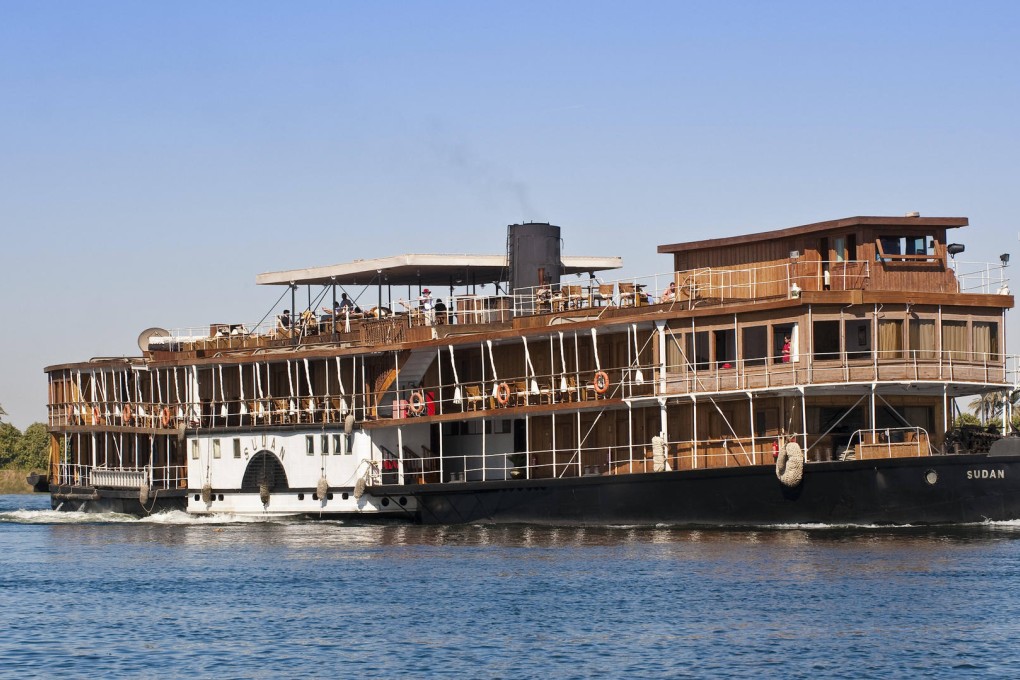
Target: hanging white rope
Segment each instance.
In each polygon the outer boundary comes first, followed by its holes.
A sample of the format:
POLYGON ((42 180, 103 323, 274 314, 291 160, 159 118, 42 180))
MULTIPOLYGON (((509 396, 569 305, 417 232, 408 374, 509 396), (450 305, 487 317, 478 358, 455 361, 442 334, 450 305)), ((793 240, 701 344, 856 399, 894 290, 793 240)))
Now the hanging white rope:
POLYGON ((341 357, 336 357, 338 389, 340 398, 340 415, 343 416, 348 412, 348 406, 346 398, 345 389, 342 377, 341 357))
POLYGON ((288 378, 289 391, 288 410, 291 416, 293 416, 296 410, 295 399, 295 391, 294 387, 293 374, 291 370, 291 361, 287 359, 286 366, 286 370, 288 378))
POLYGON ((561 371, 560 392, 566 392, 568 388, 566 373, 566 365, 564 341, 564 333, 561 331, 558 332, 559 337, 561 362, 561 371))
POLYGON ((486 340, 489 358, 492 371, 492 378, 493 382, 492 393, 493 398, 497 398, 498 387, 499 381, 494 360, 493 351, 493 344, 491 340, 486 340))
POLYGON ((638 344, 638 334, 637 323, 633 324, 632 323, 634 347, 634 363, 637 367, 634 379, 637 384, 643 384, 644 380, 643 373, 640 366, 639 355, 640 350, 638 344))
POLYGON ((454 349, 453 345, 449 345, 449 354, 450 352, 452 370, 454 378, 454 387, 455 385, 453 403, 459 406, 462 402, 462 397, 461 388, 459 383, 459 379, 456 368, 454 349))
POLYGON ((238 364, 239 376, 240 398, 241 402, 240 407, 240 412, 242 416, 248 413, 245 394, 244 381, 243 377, 244 371, 243 365, 238 364))
POLYGON ((307 403, 307 410, 310 415, 314 416, 315 409, 314 392, 310 375, 309 359, 305 358, 303 359, 304 365, 304 369, 309 397, 307 403))
POLYGON ((523 345, 525 354, 526 366, 527 371, 530 376, 530 388, 533 395, 539 395, 540 393, 539 386, 536 378, 535 371, 531 358, 526 337, 522 337, 523 345))
POLYGON ((176 413, 179 420, 184 419, 184 412, 180 392, 177 366, 173 368, 173 373, 174 379, 175 395, 177 406, 176 413))
POLYGON ((223 367, 221 363, 218 367, 220 387, 221 409, 221 418, 227 419, 229 412, 229 407, 228 409, 225 393, 223 371, 223 367))
POLYGON ((597 331, 595 328, 591 328, 591 333, 593 344, 593 351, 596 368, 597 372, 601 371, 600 359, 599 358, 597 342, 597 331))

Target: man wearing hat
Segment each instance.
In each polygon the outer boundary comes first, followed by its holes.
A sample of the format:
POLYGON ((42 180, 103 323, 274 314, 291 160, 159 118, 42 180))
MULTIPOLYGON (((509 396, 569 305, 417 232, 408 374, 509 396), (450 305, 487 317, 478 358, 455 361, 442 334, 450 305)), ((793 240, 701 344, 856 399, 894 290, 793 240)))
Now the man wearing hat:
POLYGON ((419 298, 419 304, 427 325, 430 326, 434 325, 435 318, 434 307, 434 301, 431 295, 430 289, 424 287, 419 298))

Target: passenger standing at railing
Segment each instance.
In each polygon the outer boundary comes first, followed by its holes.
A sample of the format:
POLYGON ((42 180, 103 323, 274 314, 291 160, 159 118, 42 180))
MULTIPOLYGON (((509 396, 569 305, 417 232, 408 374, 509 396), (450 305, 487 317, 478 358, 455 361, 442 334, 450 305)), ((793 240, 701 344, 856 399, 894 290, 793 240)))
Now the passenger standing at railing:
POLYGON ((789 336, 784 336, 784 343, 782 349, 782 363, 789 363, 791 355, 791 341, 789 336))
POLYGON ((435 322, 435 303, 431 295, 430 289, 424 288, 419 298, 419 305, 425 319, 426 325, 432 326, 435 322))
POLYGON ((285 309, 283 313, 278 317, 278 322, 281 329, 288 330, 291 328, 291 318, 289 309, 285 309))
POLYGON ((442 325, 448 323, 447 308, 441 299, 437 299, 434 306, 435 316, 437 324, 442 325))

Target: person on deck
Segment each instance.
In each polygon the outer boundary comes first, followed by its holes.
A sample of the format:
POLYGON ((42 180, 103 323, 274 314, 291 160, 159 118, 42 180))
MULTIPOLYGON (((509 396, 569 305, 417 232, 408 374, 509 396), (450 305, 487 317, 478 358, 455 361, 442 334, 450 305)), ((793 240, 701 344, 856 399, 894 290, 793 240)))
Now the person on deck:
POLYGON ((660 299, 660 303, 667 303, 674 302, 676 298, 676 282, 671 282, 668 287, 663 293, 660 299))
POLYGON ((782 349, 782 363, 789 363, 791 359, 791 342, 789 336, 784 336, 784 343, 782 349))

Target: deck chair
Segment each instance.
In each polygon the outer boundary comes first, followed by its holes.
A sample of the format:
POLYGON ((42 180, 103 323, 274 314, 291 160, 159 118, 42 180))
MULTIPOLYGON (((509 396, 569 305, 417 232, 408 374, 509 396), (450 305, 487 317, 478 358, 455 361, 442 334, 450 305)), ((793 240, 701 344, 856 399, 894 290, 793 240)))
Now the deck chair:
POLYGON ((584 299, 582 291, 582 286, 578 285, 567 285, 563 287, 562 292, 566 300, 567 307, 572 308, 580 308, 584 299))
POLYGON ((465 385, 465 400, 467 405, 466 410, 475 410, 484 409, 484 398, 481 392, 481 388, 477 385, 465 385))
POLYGON ((635 284, 632 282, 618 282, 619 292, 620 306, 632 306, 635 304, 636 294, 635 284))
POLYGON ((514 406, 529 406, 529 391, 526 379, 520 381, 515 381, 513 390, 514 406))
POLYGON ((615 304, 614 295, 614 284, 610 283, 611 284, 599 284, 596 289, 592 291, 592 303, 597 302, 601 306, 602 304, 611 305, 615 304))
POLYGON ((274 422, 278 424, 291 424, 291 419, 290 408, 286 399, 272 399, 274 422))

